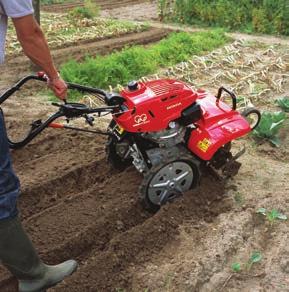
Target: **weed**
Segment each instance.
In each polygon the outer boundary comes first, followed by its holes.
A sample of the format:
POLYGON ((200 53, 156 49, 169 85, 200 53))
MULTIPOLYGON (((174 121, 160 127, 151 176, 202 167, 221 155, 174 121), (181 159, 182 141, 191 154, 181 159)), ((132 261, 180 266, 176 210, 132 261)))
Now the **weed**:
POLYGON ((286 220, 288 219, 286 215, 281 213, 278 210, 274 209, 270 210, 272 211, 266 211, 268 210, 264 208, 260 208, 257 210, 257 214, 262 214, 260 215, 266 216, 266 218, 271 226, 277 221, 275 220, 286 220))
POLYGON ((283 124, 286 118, 286 116, 284 112, 276 112, 272 113, 268 112, 263 112, 261 120, 258 126, 253 132, 253 136, 257 138, 258 139, 264 139, 268 140, 275 146, 279 146, 280 142, 277 136, 279 131, 283 124))
POLYGON ((96 3, 91 0, 84 0, 84 6, 80 7, 76 7, 69 12, 69 14, 70 18, 74 20, 86 18, 89 19, 91 19, 99 15, 99 7, 96 3))

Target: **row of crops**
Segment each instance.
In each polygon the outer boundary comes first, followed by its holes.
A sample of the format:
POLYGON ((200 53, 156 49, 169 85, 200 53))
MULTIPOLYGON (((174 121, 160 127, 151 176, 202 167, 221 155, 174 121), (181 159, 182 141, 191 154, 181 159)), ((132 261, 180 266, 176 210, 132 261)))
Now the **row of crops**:
POLYGON ((274 34, 289 35, 289 0, 218 0, 214 1, 206 0, 159 0, 160 15, 167 20, 188 24, 212 26, 219 26, 235 30, 241 30, 247 32, 253 32, 274 34))
MULTIPOLYGON (((95 17, 90 19, 86 18, 77 18, 74 14, 60 13, 55 14, 42 12, 41 22, 41 26, 47 38, 50 48, 55 49, 63 47, 67 47, 85 41, 92 41, 106 38, 119 36, 128 33, 144 31, 150 27, 146 24, 139 24, 130 22, 111 19, 106 19, 95 17)), ((7 50, 8 55, 14 55, 20 53, 22 49, 18 41, 12 24, 10 22, 8 31, 7 50)))
POLYGON ((223 31, 216 30, 209 32, 201 32, 193 34, 185 33, 173 33, 167 38, 149 47, 138 46, 134 46, 130 48, 126 48, 119 52, 106 56, 99 56, 95 58, 88 57, 84 62, 80 63, 73 60, 62 66, 61 72, 63 77, 69 81, 97 87, 107 88, 110 86, 114 87, 125 84, 132 79, 137 79, 145 75, 151 74, 155 72, 161 67, 171 66, 188 59, 195 54, 199 55, 212 50, 225 44, 229 40, 223 31))

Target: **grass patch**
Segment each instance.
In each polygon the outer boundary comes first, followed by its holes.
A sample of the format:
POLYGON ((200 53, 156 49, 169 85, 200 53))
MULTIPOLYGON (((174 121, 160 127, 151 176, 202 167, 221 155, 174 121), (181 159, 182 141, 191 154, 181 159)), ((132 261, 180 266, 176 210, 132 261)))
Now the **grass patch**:
POLYGON ((193 55, 199 55, 214 49, 225 44, 229 40, 223 31, 217 30, 209 32, 202 32, 191 34, 182 32, 172 34, 167 38, 149 47, 137 46, 126 48, 119 52, 106 56, 99 56, 95 58, 87 57, 84 62, 80 63, 73 60, 63 65, 61 69, 61 73, 64 79, 68 81, 97 87, 106 88, 110 86, 115 87, 119 84, 124 85, 129 81, 134 79, 138 79, 143 76, 154 73, 161 67, 165 67, 174 65, 182 61, 186 61, 193 55))
POLYGON ((252 32, 289 35, 289 28, 288 24, 289 18, 289 4, 288 0, 265 0, 267 1, 259 0, 252 1, 246 0, 217 0, 213 1, 205 0, 177 0, 173 1, 167 0, 158 0, 160 18, 163 19, 180 23, 223 27, 233 30, 240 30, 246 32, 252 32))

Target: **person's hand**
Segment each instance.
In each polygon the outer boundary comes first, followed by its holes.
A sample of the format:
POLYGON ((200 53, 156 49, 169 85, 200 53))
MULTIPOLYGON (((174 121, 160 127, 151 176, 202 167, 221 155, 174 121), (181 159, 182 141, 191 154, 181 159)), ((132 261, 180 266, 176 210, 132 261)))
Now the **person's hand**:
POLYGON ((60 76, 56 77, 58 78, 48 79, 48 87, 54 91, 55 96, 62 100, 65 100, 67 96, 67 86, 66 84, 60 76))

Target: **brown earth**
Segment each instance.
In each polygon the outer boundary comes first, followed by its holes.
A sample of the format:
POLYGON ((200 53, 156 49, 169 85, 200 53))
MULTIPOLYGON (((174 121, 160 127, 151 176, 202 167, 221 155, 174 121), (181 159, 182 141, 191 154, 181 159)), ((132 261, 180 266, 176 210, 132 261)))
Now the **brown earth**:
MULTIPOLYGON (((288 221, 269 222, 264 216, 255 213, 258 208, 276 209, 285 214, 289 214, 289 178, 288 128, 283 128, 281 148, 277 149, 265 143, 259 146, 250 138, 238 140, 236 145, 245 144, 248 152, 239 160, 243 163, 239 174, 232 180, 224 184, 214 180, 210 175, 204 175, 200 187, 161 209, 157 214, 151 215, 141 208, 136 194, 142 177, 132 167, 121 173, 111 171, 105 159, 104 146, 107 139, 88 134, 48 130, 26 147, 12 153, 16 171, 22 181, 22 194, 19 200, 19 206, 24 225, 44 260, 52 264, 70 258, 76 258, 80 264, 78 271, 64 282, 50 291, 192 291, 200 292, 230 291, 289 291, 289 276, 288 221), (262 260, 251 268, 246 264, 254 251, 262 252, 262 260), (233 273, 230 265, 238 261, 243 269, 238 273, 233 273)), ((260 88, 248 92, 249 86, 237 88, 239 94, 254 95, 254 105, 262 109, 278 110, 272 101, 288 92, 288 44, 273 46, 261 43, 255 46, 243 44, 218 50, 195 63, 188 76, 178 68, 170 68, 169 72, 180 72, 176 76, 187 81, 193 76, 192 86, 203 85, 215 91, 219 83, 234 87, 243 76, 261 72, 268 68, 265 82, 269 91, 259 96, 260 88), (280 93, 269 80, 285 74, 280 93), (232 82, 227 76, 218 73, 232 73, 238 67, 241 76, 232 82), (285 66, 274 66, 280 56, 285 66), (226 58, 232 55, 237 63, 233 65, 226 58), (202 64, 210 58, 211 70, 202 64), (242 66, 249 60, 248 66, 242 66)), ((4 106, 9 133, 13 136, 22 134, 31 120, 44 116, 53 110, 44 96, 24 96, 19 93, 4 106)), ((16 292, 16 282, 2 266, 0 272, 0 292, 16 292)), ((5 73, 1 80, 2 86, 11 80, 11 75, 5 73)), ((19 74, 23 73, 24 66, 19 63, 19 74)), ((172 76, 167 72, 160 72, 160 75, 172 76)), ((105 119, 102 124, 107 124, 105 119)))
MULTIPOLYGON (((22 150, 13 152, 14 166, 22 182, 22 194, 19 200, 19 206, 24 224, 43 258, 52 263, 71 257, 78 259, 84 265, 75 281, 79 284, 72 284, 68 287, 59 287, 60 291, 79 291, 80 287, 86 291, 112 291, 116 288, 127 286, 132 280, 126 276, 132 262, 145 262, 155 253, 162 250, 169 242, 174 242, 179 233, 178 226, 187 220, 195 220, 196 225, 200 218, 209 222, 219 214, 225 211, 229 207, 221 201, 224 192, 224 186, 218 183, 209 184, 207 178, 199 191, 188 195, 184 201, 180 200, 175 206, 168 206, 154 216, 144 211, 139 205, 136 193, 142 177, 132 168, 122 173, 116 173, 112 172, 106 162, 104 155, 105 139, 93 136, 70 133, 53 133, 48 132, 22 150), (209 210, 207 203, 215 206, 213 210, 209 210), (87 281, 87 270, 91 276, 91 280, 87 281)), ((2 291, 11 291, 14 282, 6 272, 2 269, 0 285, 2 291)))
MULTIPOLYGON (((99 6, 101 10, 109 10, 117 8, 121 8, 125 6, 129 6, 133 7, 136 3, 137 4, 145 2, 154 2, 150 0, 95 0, 95 3, 99 6)), ((67 3, 49 5, 45 5, 41 6, 41 9, 48 12, 60 12, 67 11, 76 7, 80 7, 83 6, 83 1, 71 1, 67 3)))
POLYGON ((156 21, 158 18, 158 6, 157 1, 142 1, 139 3, 135 3, 132 7, 131 5, 125 6, 124 5, 121 9, 117 8, 113 8, 109 9, 101 10, 101 16, 104 17, 114 18, 126 20, 143 21, 156 21))

